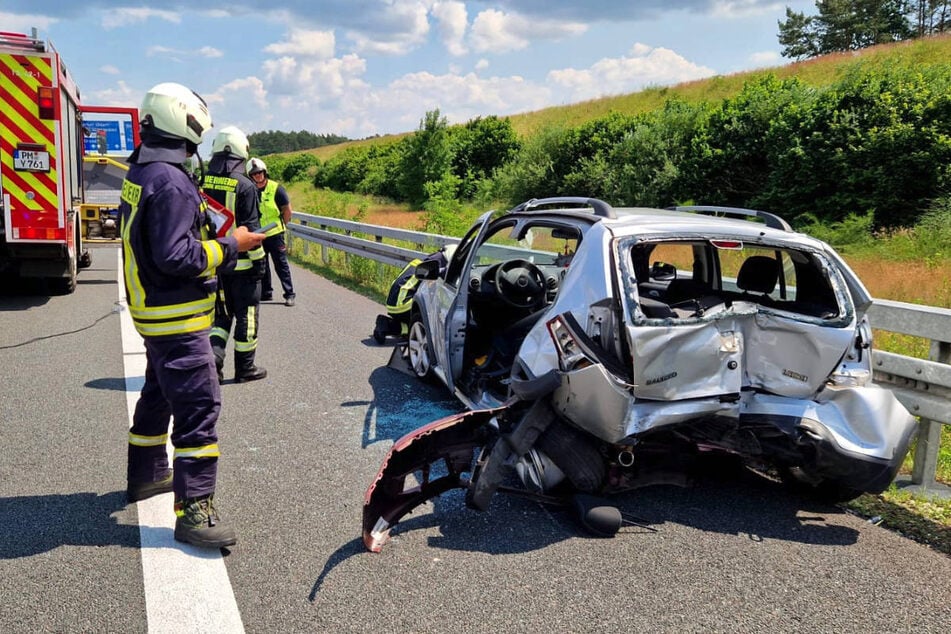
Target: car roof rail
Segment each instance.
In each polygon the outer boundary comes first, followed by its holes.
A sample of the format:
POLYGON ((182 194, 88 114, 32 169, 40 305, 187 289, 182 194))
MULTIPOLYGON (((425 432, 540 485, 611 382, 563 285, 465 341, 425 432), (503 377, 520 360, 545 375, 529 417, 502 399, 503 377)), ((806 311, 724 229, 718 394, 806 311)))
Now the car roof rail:
POLYGON ((762 219, 767 227, 778 229, 791 232, 793 229, 786 221, 777 215, 770 212, 741 208, 721 206, 672 206, 666 208, 670 210, 697 213, 714 216, 718 215, 740 217, 753 217, 762 219))
POLYGON ((606 218, 614 219, 617 217, 613 208, 607 203, 599 199, 583 197, 550 197, 552 198, 531 199, 518 205, 509 211, 517 213, 554 205, 567 205, 567 204, 591 207, 594 211, 595 215, 606 218))

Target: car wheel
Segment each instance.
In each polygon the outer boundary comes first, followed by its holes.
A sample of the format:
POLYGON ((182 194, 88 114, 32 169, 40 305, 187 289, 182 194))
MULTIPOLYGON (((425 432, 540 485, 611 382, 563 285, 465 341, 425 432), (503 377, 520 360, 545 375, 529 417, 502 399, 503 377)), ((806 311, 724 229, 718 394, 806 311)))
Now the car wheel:
POLYGON ((847 502, 856 498, 863 494, 863 491, 845 485, 836 479, 816 477, 809 474, 799 467, 782 467, 777 470, 784 485, 797 493, 818 501, 831 504, 847 502))
POLYGON ((576 490, 580 492, 591 493, 599 491, 606 476, 606 467, 604 459, 596 445, 589 436, 559 420, 552 423, 550 427, 538 438, 535 447, 542 451, 560 468, 576 490))
POLYGON ((426 329, 422 322, 418 316, 414 316, 408 335, 407 346, 408 359, 411 367, 415 375, 420 379, 427 380, 432 377, 432 363, 431 350, 426 329))

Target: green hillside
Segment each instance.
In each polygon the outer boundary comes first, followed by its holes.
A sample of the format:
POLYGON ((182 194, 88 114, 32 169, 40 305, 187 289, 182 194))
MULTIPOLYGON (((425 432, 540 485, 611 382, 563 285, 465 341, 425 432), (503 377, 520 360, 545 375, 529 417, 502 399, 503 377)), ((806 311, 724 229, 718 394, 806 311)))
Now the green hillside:
MULTIPOLYGON (((555 125, 576 126, 611 113, 634 114, 649 112, 661 108, 668 99, 676 97, 688 102, 716 102, 738 95, 745 84, 770 74, 781 79, 795 77, 807 84, 815 86, 827 86, 837 81, 858 64, 878 64, 886 62, 912 68, 924 65, 951 64, 951 33, 872 47, 858 51, 827 55, 800 62, 729 75, 720 75, 709 78, 666 87, 655 87, 628 94, 608 97, 509 116, 514 129, 522 137, 530 136, 539 130, 555 125)), ((348 148, 397 142, 413 130, 400 134, 377 137, 318 148, 307 152, 323 161, 348 148)), ((421 120, 425 113, 419 112, 421 120)))

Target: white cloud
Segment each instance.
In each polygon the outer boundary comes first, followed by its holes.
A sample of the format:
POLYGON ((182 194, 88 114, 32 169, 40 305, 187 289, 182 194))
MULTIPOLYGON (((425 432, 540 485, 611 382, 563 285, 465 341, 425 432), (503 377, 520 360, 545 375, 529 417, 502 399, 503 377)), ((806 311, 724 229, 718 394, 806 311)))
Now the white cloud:
POLYGON ((468 18, 465 3, 456 1, 436 2, 432 8, 432 14, 437 19, 438 27, 443 44, 451 55, 458 56, 466 54, 467 50, 463 42, 468 22, 468 18))
POLYGON ((265 47, 264 51, 271 54, 281 56, 295 56, 314 57, 324 59, 333 57, 335 49, 335 36, 333 31, 309 30, 291 28, 288 38, 284 41, 273 43, 265 47))
POLYGON ((264 82, 270 93, 294 99, 293 95, 300 95, 297 99, 302 105, 307 103, 318 104, 339 99, 347 88, 362 86, 361 76, 366 72, 366 61, 353 53, 342 57, 325 60, 300 60, 286 56, 264 62, 263 67, 265 75, 264 82))
POLYGON ((714 17, 732 19, 767 14, 790 3, 786 2, 781 2, 757 0, 715 0, 710 10, 710 14, 714 17))
POLYGON ((152 45, 145 50, 148 57, 166 57, 172 61, 179 63, 198 57, 207 58, 218 58, 223 57, 223 52, 219 49, 210 46, 206 46, 194 50, 178 49, 160 45, 152 45))
POLYGON ((131 88, 123 81, 119 79, 114 87, 104 89, 96 91, 84 96, 83 103, 103 106, 126 107, 138 107, 144 95, 142 91, 131 88))
POLYGON ((208 58, 219 58, 224 56, 223 52, 219 49, 209 46, 205 46, 198 49, 197 54, 203 57, 208 58))
POLYGON ((362 29, 352 29, 346 32, 347 38, 352 41, 354 50, 358 53, 374 53, 388 55, 403 55, 425 43, 430 30, 428 15, 429 8, 425 3, 404 1, 398 2, 391 0, 386 7, 388 22, 386 30, 374 28, 375 24, 371 21, 365 24, 362 29))
POLYGON ((156 18, 177 24, 181 23, 181 13, 174 11, 168 11, 146 8, 115 8, 102 13, 102 27, 107 30, 138 23, 146 21, 151 18, 156 18))
POLYGON ((425 112, 438 108, 450 123, 462 123, 478 116, 490 113, 501 116, 542 108, 551 97, 550 90, 543 86, 535 85, 518 76, 481 78, 472 73, 464 75, 435 75, 425 71, 406 75, 392 82, 377 95, 380 102, 391 106, 368 114, 375 119, 391 118, 393 114, 404 130, 416 129, 425 112))
POLYGON ((518 14, 508 14, 497 10, 489 9, 479 13, 473 23, 470 38, 471 44, 476 51, 497 53, 520 50, 528 47, 532 40, 547 39, 556 40, 582 34, 588 29, 587 25, 580 23, 532 18, 528 18, 518 14))
POLYGON ((548 75, 549 82, 559 87, 567 102, 585 100, 607 95, 628 93, 653 85, 670 85, 713 75, 715 70, 691 62, 671 50, 664 48, 652 48, 639 42, 633 46, 628 56, 619 58, 603 58, 587 69, 574 69, 570 68, 550 71, 548 75))
POLYGON ((755 52, 749 56, 749 61, 755 66, 759 67, 782 64, 781 55, 775 51, 762 51, 760 52, 755 52))
POLYGON ((485 58, 481 58, 476 62, 475 67, 476 70, 483 70, 487 69, 490 65, 489 61, 485 58))
POLYGON ((47 30, 50 26, 58 21, 56 18, 44 15, 24 14, 19 14, 0 12, 0 22, 3 26, 1 30, 9 32, 31 35, 33 27, 39 30, 47 30))
POLYGON ((120 74, 120 70, 116 66, 109 64, 99 67, 100 72, 107 74, 114 75, 120 74))
POLYGON ((247 77, 233 80, 221 86, 213 93, 203 96, 208 104, 222 103, 227 99, 234 98, 233 95, 241 96, 252 101, 260 107, 266 108, 268 104, 267 92, 262 81, 255 77, 247 77))

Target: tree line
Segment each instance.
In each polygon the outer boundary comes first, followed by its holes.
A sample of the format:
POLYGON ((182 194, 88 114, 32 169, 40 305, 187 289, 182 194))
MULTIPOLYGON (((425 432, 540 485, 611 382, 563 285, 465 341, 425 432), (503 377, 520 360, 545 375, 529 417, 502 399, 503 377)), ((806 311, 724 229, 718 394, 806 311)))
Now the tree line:
POLYGON ((248 140, 256 156, 265 156, 277 153, 300 151, 345 142, 351 140, 346 137, 334 134, 316 134, 305 130, 290 132, 269 130, 261 132, 255 132, 248 135, 248 140))
POLYGON ((428 209, 454 210, 462 200, 520 202, 532 198, 567 195, 599 197, 616 206, 664 206, 687 203, 728 205, 773 211, 798 225, 818 221, 839 222, 853 215, 870 217, 877 228, 911 226, 938 203, 948 207, 951 194, 951 66, 942 63, 911 68, 888 62, 874 64, 860 63, 831 85, 819 87, 765 73, 746 83, 740 94, 716 103, 671 99, 659 110, 633 115, 614 113, 574 127, 549 127, 520 140, 506 118, 484 117, 450 128, 438 110, 426 113, 417 132, 392 143, 349 148, 321 164, 314 159, 297 173, 299 178, 312 173, 314 186, 382 196, 428 209))
POLYGON ((782 55, 787 58, 802 59, 835 52, 855 50, 878 44, 900 41, 944 32, 951 29, 951 0, 817 0, 815 4, 818 12, 815 16, 786 9, 786 19, 779 22, 779 42, 783 46, 782 55))

